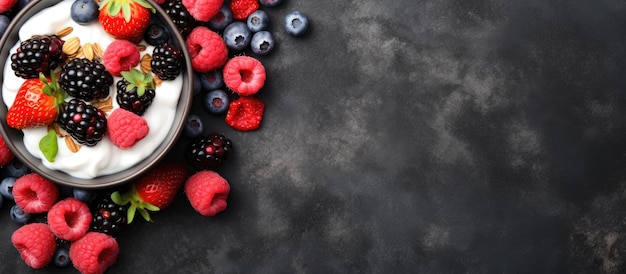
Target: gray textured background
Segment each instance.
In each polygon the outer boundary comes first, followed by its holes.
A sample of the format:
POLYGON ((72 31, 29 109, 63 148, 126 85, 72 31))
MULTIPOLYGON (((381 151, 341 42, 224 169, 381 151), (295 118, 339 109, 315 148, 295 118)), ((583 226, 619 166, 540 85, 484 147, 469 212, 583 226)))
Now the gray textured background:
MULTIPOLYGON (((626 155, 625 128, 626 46, 626 3, 622 1, 481 0, 395 1, 290 1, 277 8, 268 10, 279 45, 272 55, 261 59, 267 68, 268 80, 259 96, 267 106, 261 130, 243 133, 233 131, 218 117, 210 117, 209 131, 223 132, 233 140, 236 150, 230 162, 219 171, 233 186, 228 209, 214 218, 204 218, 192 210, 182 192, 171 207, 155 216, 155 223, 138 223, 118 237, 122 253, 110 273, 599 273, 623 273, 626 269, 625 218, 626 200, 625 175, 626 155), (308 36, 292 39, 280 27, 283 16, 293 9, 307 14, 312 22, 308 36)), ((16 225, 8 224, 8 208, 0 208, 0 273, 28 271, 8 240, 16 225)), ((57 272, 52 267, 37 273, 57 272)), ((169 159, 180 157, 177 149, 169 159)))

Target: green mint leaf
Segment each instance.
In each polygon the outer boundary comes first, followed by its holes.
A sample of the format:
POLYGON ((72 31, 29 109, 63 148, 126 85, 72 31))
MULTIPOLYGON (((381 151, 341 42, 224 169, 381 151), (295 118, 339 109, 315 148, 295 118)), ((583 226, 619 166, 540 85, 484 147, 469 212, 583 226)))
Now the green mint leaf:
POLYGON ((54 162, 56 156, 58 152, 58 147, 57 138, 56 134, 54 130, 51 130, 40 140, 39 144, 39 148, 43 154, 46 159, 50 162, 54 162))

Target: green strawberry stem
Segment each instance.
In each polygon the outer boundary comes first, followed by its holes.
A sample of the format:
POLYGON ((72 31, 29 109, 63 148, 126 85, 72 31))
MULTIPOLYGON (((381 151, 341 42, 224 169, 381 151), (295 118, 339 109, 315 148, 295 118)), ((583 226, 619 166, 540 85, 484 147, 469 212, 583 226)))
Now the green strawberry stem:
POLYGON ((43 73, 39 73, 39 79, 44 85, 42 89, 43 93, 54 98, 54 106, 58 108, 63 104, 65 99, 67 95, 60 85, 56 78, 55 72, 51 71, 50 75, 50 79, 49 81, 43 73))
POLYGON ((135 88, 137 88, 137 95, 142 97, 145 92, 146 88, 155 89, 156 84, 153 77, 151 73, 144 73, 139 70, 134 68, 130 68, 130 71, 122 71, 121 74, 125 80, 129 82, 129 85, 127 85, 126 91, 131 91, 135 88))
POLYGON ((127 211, 127 223, 129 224, 133 221, 137 211, 147 222, 153 222, 148 211, 152 211, 155 212, 160 210, 160 208, 156 206, 146 202, 141 199, 137 193, 136 185, 132 184, 131 191, 122 194, 118 191, 112 192, 111 197, 112 201, 117 204, 123 206, 131 203, 127 211))
POLYGON ((129 22, 131 18, 131 3, 135 3, 145 8, 149 9, 152 13, 156 12, 155 8, 146 1, 144 0, 106 0, 102 2, 100 9, 102 10, 104 8, 109 15, 110 16, 116 16, 121 12, 126 22, 129 22))

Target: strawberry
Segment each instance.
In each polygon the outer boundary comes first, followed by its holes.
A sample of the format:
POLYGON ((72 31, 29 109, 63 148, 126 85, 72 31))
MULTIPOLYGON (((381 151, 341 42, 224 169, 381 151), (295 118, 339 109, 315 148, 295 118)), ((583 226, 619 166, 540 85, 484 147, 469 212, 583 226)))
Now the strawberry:
POLYGON ((58 112, 59 106, 63 101, 65 97, 65 93, 56 80, 56 78, 52 72, 50 78, 46 78, 41 72, 39 78, 27 79, 20 87, 13 103, 9 109, 6 117, 7 125, 16 129, 22 129, 49 125, 56 119, 58 112))
POLYGON ((105 0, 101 3, 99 16, 98 18, 105 31, 110 35, 118 39, 124 39, 135 43, 139 43, 143 39, 143 35, 150 22, 151 12, 154 13, 155 9, 146 0, 105 0))
POLYGON ((135 181, 131 186, 131 190, 123 194, 117 191, 111 195, 111 199, 117 204, 122 206, 130 203, 127 213, 127 222, 131 223, 134 218, 135 213, 137 210, 146 221, 152 221, 149 215, 148 211, 158 211, 163 209, 170 205, 179 189, 187 178, 187 170, 184 165, 176 163, 160 163, 135 181))

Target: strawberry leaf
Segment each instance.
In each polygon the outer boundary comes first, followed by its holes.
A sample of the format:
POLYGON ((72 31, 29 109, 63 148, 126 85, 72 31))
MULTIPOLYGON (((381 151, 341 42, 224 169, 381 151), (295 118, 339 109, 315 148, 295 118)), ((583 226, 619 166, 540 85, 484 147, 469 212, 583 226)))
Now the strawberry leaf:
POLYGON ((127 210, 127 223, 129 224, 133 221, 137 207, 134 203, 131 203, 130 207, 127 210))
POLYGON ((39 144, 39 148, 46 159, 50 162, 54 162, 56 156, 58 152, 58 146, 56 133, 54 130, 50 130, 40 141, 39 144))
POLYGON ((121 8, 122 10, 122 14, 126 22, 129 22, 131 18, 131 10, 130 5, 126 4, 122 4, 121 8))

